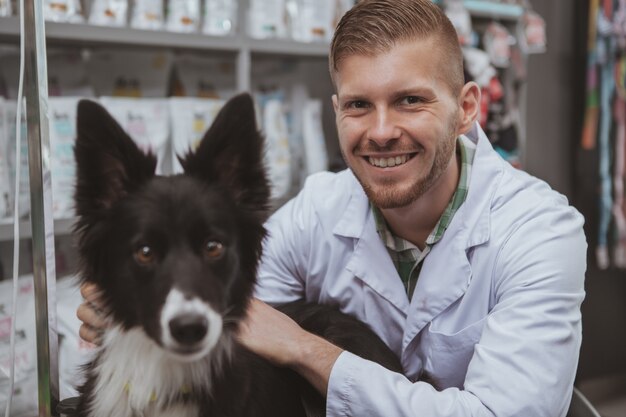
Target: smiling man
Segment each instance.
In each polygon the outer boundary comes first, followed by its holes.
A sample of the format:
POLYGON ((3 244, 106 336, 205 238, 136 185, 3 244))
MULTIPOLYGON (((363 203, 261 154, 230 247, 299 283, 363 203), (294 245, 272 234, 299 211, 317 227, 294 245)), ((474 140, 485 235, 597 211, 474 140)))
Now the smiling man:
POLYGON ((428 0, 363 0, 341 19, 331 46, 330 69, 336 90, 333 101, 341 151, 349 169, 338 174, 322 173, 310 177, 300 194, 271 217, 259 277, 258 297, 271 305, 298 299, 335 304, 369 324, 401 358, 405 375, 397 374, 342 350, 305 331, 261 301, 253 302, 241 338, 251 349, 277 363, 297 370, 327 396, 327 416, 447 416, 558 417, 567 413, 577 365, 581 336, 580 305, 584 297, 585 241, 582 216, 545 183, 511 167, 498 156, 476 122, 480 98, 477 84, 463 81, 462 56, 455 31, 443 12, 428 0))

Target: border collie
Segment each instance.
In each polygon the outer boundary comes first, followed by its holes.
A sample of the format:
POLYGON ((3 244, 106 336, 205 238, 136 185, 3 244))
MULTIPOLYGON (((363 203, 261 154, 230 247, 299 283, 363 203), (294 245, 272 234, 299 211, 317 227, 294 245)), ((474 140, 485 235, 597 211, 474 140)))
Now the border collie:
MULTIPOLYGON (((81 280, 96 283, 102 290, 104 303, 112 324, 103 336, 102 345, 93 361, 85 367, 86 377, 75 416, 84 417, 122 417, 239 416, 278 417, 321 416, 325 414, 325 400, 292 371, 276 367, 242 347, 236 340, 236 332, 254 288, 257 265, 261 252, 269 194, 268 182, 263 164, 263 140, 256 127, 253 102, 249 95, 239 95, 226 104, 196 150, 181 158, 184 174, 172 176, 155 176, 156 158, 150 154, 144 154, 105 109, 96 103, 84 100, 79 103, 75 152, 77 164, 76 207, 78 218, 75 231, 78 237, 81 280)), ((382 341, 363 324, 328 307, 297 302, 281 308, 304 327, 351 351, 401 373, 399 361, 382 341)))

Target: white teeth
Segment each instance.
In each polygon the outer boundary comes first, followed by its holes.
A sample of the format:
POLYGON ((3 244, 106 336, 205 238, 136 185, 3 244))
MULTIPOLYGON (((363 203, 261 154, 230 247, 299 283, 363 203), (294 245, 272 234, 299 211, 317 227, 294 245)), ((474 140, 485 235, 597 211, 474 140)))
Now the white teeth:
POLYGON ((412 157, 405 154, 405 155, 393 157, 383 158, 375 158, 370 156, 368 159, 370 164, 374 166, 383 168, 388 167, 392 167, 404 164, 412 157))

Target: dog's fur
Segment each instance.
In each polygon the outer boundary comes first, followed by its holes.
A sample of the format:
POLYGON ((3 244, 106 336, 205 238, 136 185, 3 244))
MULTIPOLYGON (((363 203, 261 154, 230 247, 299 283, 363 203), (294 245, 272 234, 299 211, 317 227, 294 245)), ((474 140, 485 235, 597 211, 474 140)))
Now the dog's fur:
MULTIPOLYGON (((324 415, 324 400, 294 372, 275 367, 238 344, 234 336, 252 294, 265 231, 263 227, 268 205, 269 189, 263 162, 263 140, 256 127, 253 103, 249 95, 239 95, 226 104, 194 153, 190 152, 181 160, 185 174, 167 177, 155 176, 155 157, 143 153, 101 105, 88 101, 79 102, 75 154, 77 165, 76 207, 78 218, 76 230, 81 261, 81 280, 95 283, 100 287, 111 325, 103 337, 102 346, 93 362, 86 367, 87 381, 80 389, 81 397, 77 412, 78 417, 187 416, 247 416, 296 417, 308 415, 324 415)), ((397 358, 365 325, 331 308, 298 302, 281 308, 303 327, 350 351, 381 363, 394 371, 402 372, 397 358)))

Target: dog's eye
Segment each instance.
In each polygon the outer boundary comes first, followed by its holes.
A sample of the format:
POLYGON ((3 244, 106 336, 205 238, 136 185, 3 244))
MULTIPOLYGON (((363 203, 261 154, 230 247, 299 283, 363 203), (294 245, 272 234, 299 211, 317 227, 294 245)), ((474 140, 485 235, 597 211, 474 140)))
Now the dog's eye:
POLYGON ((205 243, 204 250, 205 256, 210 259, 217 259, 222 255, 224 248, 222 243, 217 241, 210 240, 205 243))
POLYGON ((135 251, 134 256, 137 262, 142 265, 149 265, 153 262, 155 258, 155 254, 151 247, 147 245, 143 245, 135 251))

